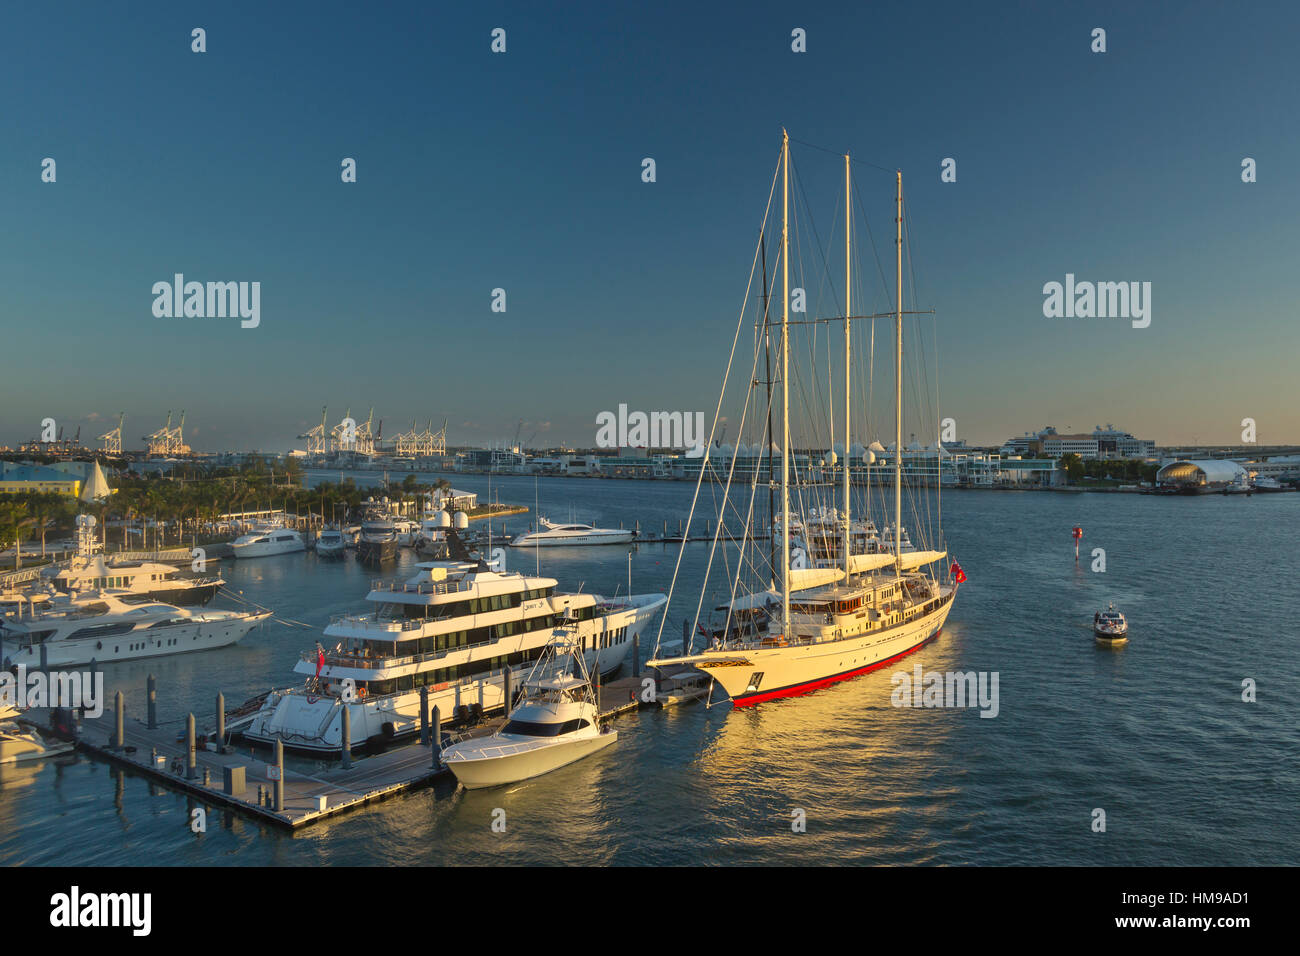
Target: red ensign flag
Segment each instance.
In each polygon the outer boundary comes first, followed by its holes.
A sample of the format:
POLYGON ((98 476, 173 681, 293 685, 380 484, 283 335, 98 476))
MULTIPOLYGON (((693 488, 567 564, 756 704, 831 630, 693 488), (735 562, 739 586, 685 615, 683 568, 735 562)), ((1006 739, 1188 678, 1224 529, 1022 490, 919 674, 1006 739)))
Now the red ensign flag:
POLYGON ((959 584, 966 582, 966 575, 958 563, 954 561, 951 566, 950 571, 955 582, 959 584))

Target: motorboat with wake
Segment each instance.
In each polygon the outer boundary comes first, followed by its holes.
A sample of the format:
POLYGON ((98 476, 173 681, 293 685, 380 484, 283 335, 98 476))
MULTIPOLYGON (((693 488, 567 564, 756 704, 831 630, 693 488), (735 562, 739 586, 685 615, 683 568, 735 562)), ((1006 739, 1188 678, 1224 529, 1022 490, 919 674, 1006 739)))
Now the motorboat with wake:
POLYGON ((443 751, 442 760, 466 789, 478 789, 509 784, 531 779, 561 768, 601 750, 617 741, 617 730, 601 726, 596 695, 586 668, 582 646, 559 636, 549 644, 523 683, 522 697, 509 716, 508 722, 492 735, 455 742, 443 751))
POLYGON ((1128 642, 1128 624, 1123 614, 1114 608, 1113 603, 1104 610, 1094 613, 1093 631, 1096 639, 1099 643, 1114 645, 1128 642))

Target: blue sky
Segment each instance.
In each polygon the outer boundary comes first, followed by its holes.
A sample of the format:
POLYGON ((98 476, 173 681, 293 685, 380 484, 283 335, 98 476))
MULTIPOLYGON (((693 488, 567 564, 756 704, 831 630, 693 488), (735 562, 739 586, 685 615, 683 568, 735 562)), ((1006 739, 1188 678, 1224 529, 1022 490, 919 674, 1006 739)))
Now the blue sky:
MULTIPOLYGON (((943 409, 971 442, 994 442, 1047 423, 1082 430, 1110 421, 1161 442, 1237 442, 1242 417, 1256 418, 1261 442, 1300 441, 1295 303, 1300 149, 1294 118, 1300 12, 1284 4, 946 4, 544 5, 63 3, 0 7, 0 355, 0 445, 32 438, 44 416, 91 436, 125 410, 128 440, 160 426, 168 409, 187 408, 187 435, 198 448, 289 448, 328 404, 331 421, 374 408, 387 433, 446 416, 453 444, 522 436, 590 445, 601 409, 713 409, 784 125, 793 137, 904 172, 921 306, 938 310, 943 409), (180 271, 192 279, 261 281, 262 326, 244 331, 234 319, 156 319, 150 287, 180 271), (1097 281, 1151 281, 1153 324, 1043 318, 1043 284, 1069 274, 1097 281), (342 157, 358 160, 358 183, 340 183, 342 157), (940 183, 942 158, 957 159, 958 182, 940 183), (1258 183, 1241 183, 1241 159, 1258 161, 1258 183), (507 53, 489 52, 492 28, 507 30, 507 53), (808 53, 790 52, 792 28, 806 29, 808 53), (58 182, 40 182, 42 158, 56 158, 58 182), (190 52, 190 30, 207 30, 207 53, 190 52), (507 313, 489 311, 494 287, 507 289, 507 313), (1107 29, 1107 53, 1090 52, 1090 32, 1107 29), (644 156, 657 160, 657 183, 640 181, 644 156)), ((856 180, 878 236, 889 231, 893 175, 862 166, 856 180)), ((796 151, 800 174, 832 200, 841 174, 835 156, 796 151)))

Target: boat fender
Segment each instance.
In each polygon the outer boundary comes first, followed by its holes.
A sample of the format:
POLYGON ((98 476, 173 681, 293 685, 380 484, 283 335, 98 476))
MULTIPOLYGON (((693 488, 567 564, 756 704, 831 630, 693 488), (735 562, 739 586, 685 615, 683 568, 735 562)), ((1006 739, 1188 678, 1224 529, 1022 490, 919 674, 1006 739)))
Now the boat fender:
POLYGON ((96 649, 98 650, 102 650, 102 641, 97 641, 96 645, 96 649))
POLYGON ((381 726, 381 730, 382 734, 386 739, 391 740, 395 738, 396 734, 396 729, 394 723, 391 721, 385 721, 381 726))

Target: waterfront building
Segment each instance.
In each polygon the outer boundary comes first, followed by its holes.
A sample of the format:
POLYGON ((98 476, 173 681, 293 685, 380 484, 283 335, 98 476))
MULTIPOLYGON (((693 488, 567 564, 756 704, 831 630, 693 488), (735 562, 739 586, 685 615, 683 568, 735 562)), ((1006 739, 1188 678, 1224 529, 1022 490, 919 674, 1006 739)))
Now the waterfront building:
POLYGON ((1083 460, 1101 460, 1127 458, 1147 458, 1155 455, 1156 446, 1153 440, 1135 438, 1132 434, 1108 424, 1104 428, 1099 425, 1090 433, 1060 434, 1054 426, 1047 426, 1039 431, 1008 440, 1000 449, 1000 453, 1007 456, 1059 458, 1068 454, 1076 454, 1083 460))
POLYGON ((1222 459, 1204 459, 1196 460, 1180 459, 1168 463, 1161 467, 1156 476, 1156 486, 1186 494, 1198 494, 1220 491, 1229 486, 1244 481, 1246 470, 1238 462, 1222 459))
POLYGON ((18 494, 30 492, 53 492, 73 497, 79 497, 83 482, 83 477, 60 469, 37 465, 2 462, 0 466, 0 494, 18 494))

